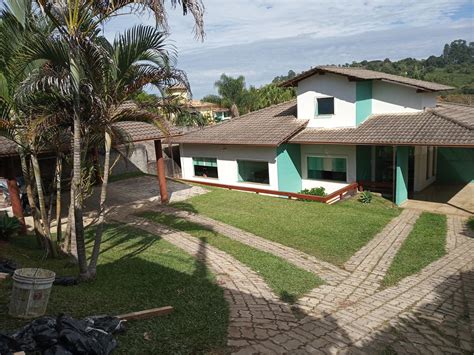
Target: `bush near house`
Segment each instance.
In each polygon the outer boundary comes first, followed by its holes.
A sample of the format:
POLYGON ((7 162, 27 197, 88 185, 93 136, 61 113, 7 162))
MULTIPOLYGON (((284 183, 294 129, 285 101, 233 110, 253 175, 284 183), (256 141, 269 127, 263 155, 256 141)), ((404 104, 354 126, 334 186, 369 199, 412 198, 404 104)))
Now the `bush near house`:
POLYGON ((0 239, 7 240, 19 232, 21 227, 20 223, 16 217, 10 217, 6 212, 2 212, 1 214, 0 212, 0 239))
POLYGON ((364 191, 362 192, 361 192, 358 198, 359 201, 365 204, 371 203, 373 197, 371 192, 369 191, 364 191))
POLYGON ((321 186, 322 187, 319 187, 308 189, 301 190, 301 194, 311 195, 315 196, 319 196, 323 197, 327 195, 326 191, 325 193, 325 188, 321 186))

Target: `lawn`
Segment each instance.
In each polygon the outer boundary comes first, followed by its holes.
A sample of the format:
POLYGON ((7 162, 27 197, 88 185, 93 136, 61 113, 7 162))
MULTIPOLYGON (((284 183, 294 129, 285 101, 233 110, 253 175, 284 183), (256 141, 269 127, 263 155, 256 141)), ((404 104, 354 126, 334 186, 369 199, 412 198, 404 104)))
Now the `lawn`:
POLYGON ((445 215, 424 212, 416 222, 413 229, 405 240, 395 257, 381 285, 386 287, 394 285, 404 278, 418 272, 428 265, 446 254, 445 246, 446 242, 447 224, 445 215))
MULTIPOLYGON (((222 289, 216 285, 213 275, 209 273, 205 266, 184 252, 156 236, 134 229, 118 225, 108 226, 104 238, 103 251, 101 256, 97 280, 70 287, 53 286, 48 311, 52 316, 63 312, 78 317, 101 314, 114 315, 168 305, 174 306, 175 310, 172 314, 148 320, 130 322, 127 326, 127 333, 118 336, 119 346, 115 353, 121 354, 138 353, 182 354, 199 353, 221 353, 225 349, 229 311, 222 289), (150 340, 144 340, 144 333, 149 333, 150 340)), ((0 256, 7 257, 15 260, 23 266, 38 266, 54 270, 60 275, 72 275, 77 273, 77 268, 66 264, 65 260, 50 260, 42 261, 42 253, 36 249, 36 244, 32 237, 13 238, 10 243, 1 245, 0 256)), ((10 318, 7 314, 7 308, 12 281, 0 282, 0 322, 2 331, 12 330, 21 326, 25 321, 10 318)))
POLYGON ((400 213, 399 209, 389 202, 375 195, 371 204, 362 204, 354 198, 332 205, 328 205, 316 202, 299 201, 215 188, 205 187, 211 191, 206 194, 197 196, 183 202, 173 204, 174 207, 205 215, 255 234, 261 237, 289 246, 340 266, 379 232, 389 221, 400 213))
POLYGON ((470 229, 470 230, 474 232, 474 217, 470 216, 472 217, 469 217, 468 222, 468 226, 470 229))
POLYGON ((291 303, 312 289, 322 284, 322 280, 313 274, 297 267, 281 258, 270 253, 264 252, 219 234, 204 227, 177 217, 162 214, 154 212, 144 212, 139 215, 155 222, 163 224, 188 233, 229 254, 262 276, 262 277, 274 292, 283 300, 291 303))

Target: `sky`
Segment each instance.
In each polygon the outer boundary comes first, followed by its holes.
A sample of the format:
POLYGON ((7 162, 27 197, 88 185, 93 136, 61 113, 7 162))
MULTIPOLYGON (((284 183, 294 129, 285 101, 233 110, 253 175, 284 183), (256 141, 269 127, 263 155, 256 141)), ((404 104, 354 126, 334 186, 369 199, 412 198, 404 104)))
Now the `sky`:
MULTIPOLYGON (((245 75, 247 85, 259 86, 270 82, 275 76, 284 75, 291 69, 299 73, 317 65, 349 63, 355 61, 391 58, 395 60, 410 57, 421 59, 433 55, 440 55, 444 44, 460 38, 474 42, 474 0, 264 0, 203 0, 205 7, 205 28, 206 36, 203 42, 195 39, 193 33, 193 18, 189 15, 183 16, 180 10, 169 10, 170 35, 167 41, 178 49, 178 67, 187 72, 194 98, 200 98, 207 94, 216 93, 214 83, 222 73, 234 76, 245 75)), ((137 23, 154 24, 154 19, 147 14, 119 16, 106 25, 106 36, 112 39, 116 34, 137 23)))

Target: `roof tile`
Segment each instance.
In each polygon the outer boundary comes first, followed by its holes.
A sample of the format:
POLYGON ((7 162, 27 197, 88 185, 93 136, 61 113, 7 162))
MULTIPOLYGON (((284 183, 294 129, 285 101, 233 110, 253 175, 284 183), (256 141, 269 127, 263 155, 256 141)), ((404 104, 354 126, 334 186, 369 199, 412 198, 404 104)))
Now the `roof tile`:
POLYGON ((223 144, 246 145, 255 145, 278 146, 300 130, 306 125, 307 120, 298 120, 296 117, 296 100, 292 100, 287 102, 249 113, 245 115, 222 122, 213 126, 208 126, 177 138, 173 141, 179 143, 204 144, 223 144))

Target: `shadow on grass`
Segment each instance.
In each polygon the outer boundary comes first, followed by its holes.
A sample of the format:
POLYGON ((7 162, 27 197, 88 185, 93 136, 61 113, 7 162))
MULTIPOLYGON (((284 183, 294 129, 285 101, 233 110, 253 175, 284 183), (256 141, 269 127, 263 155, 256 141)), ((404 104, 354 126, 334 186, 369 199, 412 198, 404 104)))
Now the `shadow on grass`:
MULTIPOLYGON (((221 283, 219 288, 205 265, 208 257, 206 251, 207 238, 201 238, 196 260, 157 237, 131 228, 120 226, 109 226, 106 236, 102 262, 98 269, 98 280, 73 287, 54 287, 48 311, 50 315, 65 312, 77 317, 95 314, 117 314, 172 304, 176 311, 168 316, 130 323, 126 334, 119 337, 120 344, 116 353, 154 353, 169 354, 208 353, 219 354, 253 345, 248 352, 266 354, 276 347, 283 345, 281 353, 306 353, 317 350, 332 353, 342 350, 356 354, 383 354, 426 353, 430 350, 447 353, 472 353, 473 340, 470 331, 470 324, 474 323, 473 315, 474 299, 468 295, 474 295, 474 273, 472 269, 447 278, 437 286, 432 295, 409 316, 388 319, 376 330, 361 328, 355 331, 363 334, 362 340, 347 332, 346 318, 337 313, 316 316, 279 301, 264 299, 249 293, 245 287, 236 287, 237 283, 221 283), (231 349, 226 348, 226 337, 228 324, 231 349), (151 239, 145 250, 141 250, 144 244, 143 239, 151 239), (300 334, 311 334, 306 339, 300 334)), ((10 329, 18 327, 23 321, 13 320, 6 315, 6 300, 10 285, 0 284, 0 321, 10 329)), ((346 313, 355 314, 359 306, 355 304, 344 309, 346 313)))
MULTIPOLYGON (((48 308, 48 314, 53 315, 64 313, 80 318, 85 316, 103 314, 115 315, 152 308, 170 305, 176 309, 172 314, 147 320, 130 322, 126 333, 118 337, 120 345, 115 353, 139 353, 182 354, 218 351, 225 347, 228 321, 228 307, 221 288, 217 284, 205 265, 158 237, 135 229, 122 226, 107 226, 96 280, 71 287, 53 287, 48 308)), ((10 318, 7 314, 11 282, 0 283, 0 322, 2 331, 16 329, 28 322, 10 318)), ((41 266, 61 272, 61 263, 54 261, 41 266)), ((203 262, 206 257, 205 253, 201 253, 203 262)))

